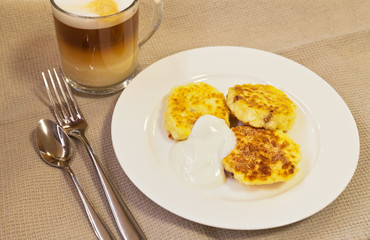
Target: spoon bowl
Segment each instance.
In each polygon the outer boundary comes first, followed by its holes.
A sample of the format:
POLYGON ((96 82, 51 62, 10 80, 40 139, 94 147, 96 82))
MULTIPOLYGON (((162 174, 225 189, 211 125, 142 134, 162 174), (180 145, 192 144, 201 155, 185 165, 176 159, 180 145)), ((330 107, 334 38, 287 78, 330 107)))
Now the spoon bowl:
POLYGON ((36 130, 36 140, 39 150, 41 156, 44 161, 51 166, 61 168, 65 170, 71 178, 80 196, 93 229, 98 239, 115 239, 99 216, 72 170, 69 166, 69 162, 72 157, 74 152, 71 140, 61 127, 51 120, 43 119, 39 121, 36 130))
POLYGON ((39 121, 36 132, 36 139, 39 150, 43 160, 48 164, 54 167, 64 168, 69 166, 70 160, 74 154, 74 151, 69 137, 60 126, 49 120, 44 119, 39 121))

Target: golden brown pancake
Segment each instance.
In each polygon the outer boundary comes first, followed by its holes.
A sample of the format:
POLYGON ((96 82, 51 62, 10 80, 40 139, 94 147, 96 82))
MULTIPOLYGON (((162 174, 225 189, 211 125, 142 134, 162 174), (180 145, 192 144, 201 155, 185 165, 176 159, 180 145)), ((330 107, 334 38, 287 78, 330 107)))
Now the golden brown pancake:
POLYGON ((252 84, 244 84, 242 85, 236 85, 233 87, 229 88, 227 98, 227 104, 232 114, 239 120, 245 124, 255 127, 260 128, 262 127, 268 129, 277 129, 285 131, 290 130, 294 124, 296 116, 296 105, 287 96, 284 92, 270 85, 252 84))
POLYGON ((269 184, 279 182, 287 181, 294 177, 298 171, 298 167, 297 166, 301 159, 300 147, 287 134, 280 130, 272 130, 259 128, 255 128, 250 126, 240 126, 232 128, 237 140, 236 148, 227 156, 222 161, 224 168, 228 175, 232 174, 234 178, 247 185, 254 185, 269 184))
POLYGON ((175 140, 186 140, 190 134, 194 124, 199 117, 209 114, 225 120, 225 123, 230 126, 229 118, 230 112, 226 104, 225 98, 224 94, 212 86, 202 82, 197 82, 175 87, 170 91, 165 110, 164 117, 166 131, 169 133, 169 137, 175 140))

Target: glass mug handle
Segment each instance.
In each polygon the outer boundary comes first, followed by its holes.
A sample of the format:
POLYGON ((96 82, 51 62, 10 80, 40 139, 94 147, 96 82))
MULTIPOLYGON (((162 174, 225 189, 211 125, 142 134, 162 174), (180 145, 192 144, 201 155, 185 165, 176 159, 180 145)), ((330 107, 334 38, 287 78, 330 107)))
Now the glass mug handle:
POLYGON ((153 10, 153 14, 149 25, 144 29, 142 33, 140 33, 139 40, 138 44, 139 48, 151 38, 152 36, 157 30, 161 22, 162 18, 163 4, 162 0, 152 0, 151 3, 153 10))

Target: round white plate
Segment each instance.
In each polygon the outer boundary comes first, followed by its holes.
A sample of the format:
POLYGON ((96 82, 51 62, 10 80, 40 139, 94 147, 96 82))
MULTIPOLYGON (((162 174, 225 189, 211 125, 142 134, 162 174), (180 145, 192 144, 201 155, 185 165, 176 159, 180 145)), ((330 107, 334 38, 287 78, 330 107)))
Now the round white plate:
POLYGON ((122 93, 116 105, 112 119, 112 142, 117 157, 123 169, 132 182, 149 198, 167 210, 184 218, 203 224, 220 228, 249 230, 270 228, 285 225, 304 219, 321 210, 337 198, 351 180, 357 165, 359 153, 359 137, 355 122, 347 106, 333 88, 320 77, 302 65, 281 56, 259 50, 239 47, 208 47, 181 52, 165 58, 153 64, 140 73, 122 93), (164 126, 163 112, 167 96, 172 87, 196 81, 207 82, 226 94, 229 87, 236 84, 251 83, 270 84, 284 91, 298 105, 296 124, 288 133, 301 146, 302 158, 299 172, 291 181, 267 186, 245 186, 230 178, 223 186, 212 189, 204 189, 188 185, 176 176, 171 169, 168 157, 169 151, 174 141, 168 138, 164 126))

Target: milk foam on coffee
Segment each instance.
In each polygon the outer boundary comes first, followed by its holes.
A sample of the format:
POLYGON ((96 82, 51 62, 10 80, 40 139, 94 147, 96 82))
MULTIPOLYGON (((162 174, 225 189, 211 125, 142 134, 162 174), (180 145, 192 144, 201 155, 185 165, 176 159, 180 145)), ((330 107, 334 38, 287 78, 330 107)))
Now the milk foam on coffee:
POLYGON ((103 18, 98 18, 92 21, 91 17, 102 17, 114 14, 123 10, 131 6, 135 1, 135 0, 68 0, 54 0, 55 4, 61 9, 71 14, 69 15, 64 14, 58 11, 53 8, 53 13, 56 18, 68 25, 74 27, 82 29, 91 29, 104 28, 112 26, 122 22, 130 18, 137 11, 138 5, 137 3, 135 7, 130 8, 127 12, 119 17, 112 19, 107 20, 103 18))
MULTIPOLYGON (((79 1, 73 0, 55 0, 54 2, 62 9, 66 11, 77 15, 84 16, 101 16, 104 14, 98 14, 91 11, 91 8, 93 5, 97 7, 105 8, 109 8, 114 5, 116 6, 116 12, 124 10, 125 9, 131 5, 134 1, 135 0, 77 0, 79 1)), ((110 12, 106 14, 104 15, 107 15, 114 14, 115 12, 110 12)))

